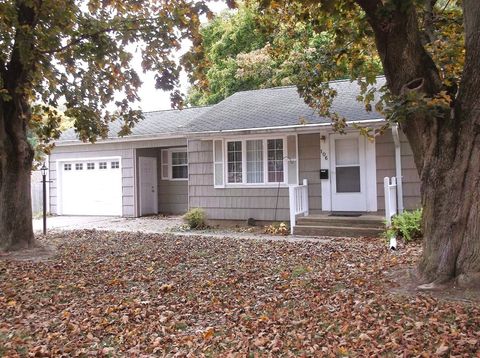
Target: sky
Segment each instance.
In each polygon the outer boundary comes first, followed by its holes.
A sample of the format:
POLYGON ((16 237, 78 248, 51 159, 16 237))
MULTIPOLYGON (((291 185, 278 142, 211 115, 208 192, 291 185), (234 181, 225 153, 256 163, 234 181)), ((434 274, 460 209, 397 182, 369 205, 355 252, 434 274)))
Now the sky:
MULTIPOLYGON (((143 84, 139 91, 139 96, 141 100, 139 105, 143 112, 159 110, 171 109, 171 104, 169 94, 170 93, 155 89, 154 73, 152 72, 143 73, 140 63, 141 63, 141 59, 139 55, 135 59, 135 68, 139 74, 143 84)), ((208 3, 212 11, 217 14, 229 7, 222 1, 208 3)), ((181 80, 181 90, 185 95, 189 86, 186 73, 182 73, 181 80)), ((188 50, 189 44, 186 44, 176 55, 180 56, 188 50)))

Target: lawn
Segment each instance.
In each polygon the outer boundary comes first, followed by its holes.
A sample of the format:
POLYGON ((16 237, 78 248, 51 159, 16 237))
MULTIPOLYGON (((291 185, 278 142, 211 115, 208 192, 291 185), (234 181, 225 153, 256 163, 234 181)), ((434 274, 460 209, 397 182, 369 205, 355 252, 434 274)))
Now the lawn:
POLYGON ((391 292, 396 285, 388 273, 416 260, 420 247, 414 246, 393 255, 388 253, 382 239, 338 239, 325 242, 290 243, 279 241, 266 241, 80 231, 53 235, 46 240, 57 247, 56 255, 46 261, 24 261, 0 260, 0 356, 137 356, 142 355, 193 356, 391 356, 446 355, 476 357, 480 348, 480 311, 478 304, 434 298, 427 294, 401 294, 391 292))

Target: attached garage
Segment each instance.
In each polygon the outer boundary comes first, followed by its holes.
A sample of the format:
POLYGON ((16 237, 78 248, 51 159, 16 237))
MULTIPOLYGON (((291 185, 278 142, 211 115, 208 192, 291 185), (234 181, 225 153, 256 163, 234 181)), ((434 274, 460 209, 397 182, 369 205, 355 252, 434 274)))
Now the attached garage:
POLYGON ((58 214, 65 215, 91 215, 122 216, 122 180, 121 161, 120 157, 113 157, 111 158, 70 160, 57 162, 58 180, 58 214))

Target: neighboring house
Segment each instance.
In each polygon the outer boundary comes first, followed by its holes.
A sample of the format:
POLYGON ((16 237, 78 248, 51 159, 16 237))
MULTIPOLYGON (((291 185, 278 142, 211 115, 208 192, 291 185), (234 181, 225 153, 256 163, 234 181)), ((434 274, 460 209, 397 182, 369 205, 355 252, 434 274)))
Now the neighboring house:
MULTIPOLYGON (((290 218, 289 186, 302 184, 305 178, 308 182, 309 214, 321 214, 327 212, 359 212, 380 213, 384 208, 383 179, 400 173, 403 178, 403 196, 398 200, 407 208, 418 208, 420 200, 420 184, 409 145, 402 133, 390 131, 372 141, 360 135, 358 130, 349 127, 345 136, 334 132, 329 119, 318 116, 299 96, 294 86, 238 92, 215 106, 145 113, 145 119, 136 125, 131 135, 118 139, 119 124, 112 124, 108 139, 92 144, 80 143, 72 131, 65 133, 50 156, 50 212, 62 215, 113 215, 133 217, 157 213, 180 214, 192 207, 203 207, 211 220, 244 220, 251 218, 262 221, 284 221, 290 218)), ((339 93, 332 106, 333 111, 347 118, 348 122, 373 127, 381 125, 384 121, 378 113, 365 111, 364 105, 356 100, 358 85, 349 81, 336 81, 331 84, 339 93)))

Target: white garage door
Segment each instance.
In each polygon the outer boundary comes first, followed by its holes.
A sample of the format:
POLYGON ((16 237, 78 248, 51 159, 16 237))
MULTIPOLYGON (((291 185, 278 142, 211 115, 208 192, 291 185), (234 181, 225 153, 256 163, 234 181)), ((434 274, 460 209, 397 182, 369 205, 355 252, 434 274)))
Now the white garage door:
POLYGON ((85 160, 61 162, 60 166, 61 176, 60 188, 61 194, 61 214, 66 215, 122 215, 122 180, 120 164, 120 159, 85 160))

